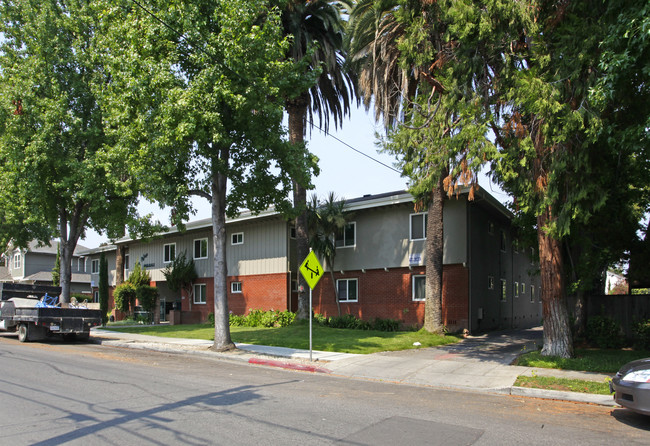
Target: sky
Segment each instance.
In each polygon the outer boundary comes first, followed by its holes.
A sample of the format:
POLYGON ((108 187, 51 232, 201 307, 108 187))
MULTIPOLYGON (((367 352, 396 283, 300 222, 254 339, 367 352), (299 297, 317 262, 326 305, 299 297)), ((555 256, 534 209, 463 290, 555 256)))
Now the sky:
MULTIPOLYGON (((314 192, 320 198, 324 198, 332 191, 339 199, 352 199, 366 195, 405 190, 407 186, 407 180, 394 170, 396 160, 393 155, 378 152, 376 133, 383 133, 382 125, 375 125, 373 112, 367 113, 362 106, 352 111, 350 118, 345 119, 342 126, 337 130, 331 124, 329 136, 316 129, 306 135, 309 150, 319 158, 320 175, 312 179, 316 189, 308 192, 308 197, 314 192), (352 146, 354 150, 346 145, 352 146)), ((161 210, 155 203, 144 203, 139 206, 141 214, 152 213, 164 224, 169 224, 169 210, 161 210)), ((509 197, 493 184, 482 174, 479 178, 479 184, 501 202, 507 201, 509 197)), ((194 201, 197 213, 191 220, 210 218, 210 206, 206 199, 197 197, 194 201)), ((80 241, 81 245, 91 248, 97 247, 108 239, 92 231, 88 231, 86 238, 80 241)))

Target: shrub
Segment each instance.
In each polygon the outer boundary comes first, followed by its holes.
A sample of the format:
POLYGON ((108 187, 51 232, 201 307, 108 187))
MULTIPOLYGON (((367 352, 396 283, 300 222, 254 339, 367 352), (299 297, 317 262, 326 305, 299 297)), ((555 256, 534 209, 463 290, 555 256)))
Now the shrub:
POLYGON ((343 328, 352 329, 367 330, 371 329, 371 325, 369 322, 359 319, 354 316, 350 314, 346 314, 341 316, 334 316, 330 318, 329 322, 329 326, 333 328, 343 328))
POLYGON ((593 342, 598 348, 620 348, 623 344, 623 338, 621 334, 621 327, 619 323, 610 317, 602 316, 594 316, 589 318, 586 325, 586 336, 588 341, 593 342))
POLYGON ((313 316, 313 321, 319 324, 324 326, 328 326, 329 324, 330 318, 318 313, 314 313, 313 316))
POLYGON ((125 282, 115 288, 113 295, 116 309, 123 312, 128 313, 134 308, 135 301, 136 295, 136 289, 130 282, 125 282))
POLYGON ((646 350, 650 350, 650 319, 646 319, 633 324, 632 329, 634 337, 634 344, 636 348, 646 350))
POLYGON ((394 332, 399 331, 400 326, 400 322, 396 320, 391 319, 387 319, 375 318, 375 319, 372 325, 372 329, 374 330, 388 332, 394 332))
POLYGON ((251 310, 248 315, 244 316, 235 315, 231 313, 229 316, 230 325, 233 326, 261 327, 282 327, 290 325, 295 319, 295 313, 287 311, 270 310, 268 311, 258 309, 256 310, 251 310))
POLYGON ((139 303, 142 307, 144 311, 151 313, 155 312, 156 301, 158 297, 158 292, 157 288, 147 285, 141 285, 136 288, 136 296, 139 303))

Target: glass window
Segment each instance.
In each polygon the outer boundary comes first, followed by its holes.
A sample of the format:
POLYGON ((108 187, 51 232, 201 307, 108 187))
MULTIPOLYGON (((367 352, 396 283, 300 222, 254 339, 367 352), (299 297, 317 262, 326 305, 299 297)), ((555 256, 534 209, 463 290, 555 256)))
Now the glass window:
POLYGON ((426 275, 413 275, 412 278, 412 301, 424 301, 426 296, 426 275))
POLYGON ((514 287, 513 289, 514 293, 513 293, 515 298, 518 298, 519 296, 519 284, 518 282, 514 282, 514 287))
POLYGON ((242 293, 242 283, 240 282, 231 282, 231 292, 234 293, 242 293))
POLYGON ((357 279, 338 279, 337 282, 337 288, 339 297, 339 301, 344 302, 354 302, 358 301, 358 294, 357 279))
POLYGON ((507 282, 505 279, 501 279, 501 301, 506 301, 507 299, 507 282))
POLYGON ((94 259, 91 263, 91 273, 94 274, 100 273, 99 272, 99 261, 98 259, 94 259))
POLYGON ((356 222, 352 222, 347 224, 341 229, 337 233, 335 237, 335 247, 348 247, 355 246, 356 242, 356 222))
POLYGON ((500 249, 505 252, 506 250, 507 243, 507 239, 505 231, 501 230, 500 232, 501 238, 501 244, 500 249))
POLYGON ((93 294, 93 302, 95 303, 99 303, 99 291, 94 291, 93 294))
POLYGON ((126 270, 130 269, 130 259, 129 254, 125 254, 124 259, 124 267, 126 270))
POLYGON ((231 243, 233 245, 239 245, 244 243, 244 234, 242 233, 234 233, 232 234, 231 243))
POLYGON ((535 289, 534 285, 531 285, 530 290, 530 300, 533 304, 535 301, 535 289))
POLYGON ((488 288, 489 290, 493 290, 494 288, 494 277, 492 276, 488 276, 488 288))
POLYGON ((18 269, 21 268, 21 254, 19 253, 15 253, 13 259, 13 267, 14 269, 18 269))
POLYGON ((206 238, 194 240, 194 259, 206 259, 208 256, 208 239, 206 238))
POLYGON ((207 301, 207 289, 206 284, 195 284, 194 287, 194 303, 197 304, 205 304, 207 301))
POLYGON ((426 234, 428 219, 428 213, 420 213, 418 214, 411 214, 410 229, 410 240, 417 240, 426 239, 426 234))
POLYGON ((175 260, 176 248, 176 244, 174 243, 172 244, 165 244, 164 247, 164 255, 163 262, 165 263, 169 263, 174 261, 175 260))

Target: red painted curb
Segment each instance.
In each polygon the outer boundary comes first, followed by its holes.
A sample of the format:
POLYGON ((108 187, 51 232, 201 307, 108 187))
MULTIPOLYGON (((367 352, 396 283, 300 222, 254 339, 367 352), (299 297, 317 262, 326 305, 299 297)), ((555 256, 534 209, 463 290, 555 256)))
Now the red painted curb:
POLYGON ((324 368, 319 367, 315 366, 298 364, 288 363, 275 360, 256 358, 250 358, 248 362, 251 364, 256 364, 282 368, 303 371, 321 373, 331 373, 330 371, 324 368))

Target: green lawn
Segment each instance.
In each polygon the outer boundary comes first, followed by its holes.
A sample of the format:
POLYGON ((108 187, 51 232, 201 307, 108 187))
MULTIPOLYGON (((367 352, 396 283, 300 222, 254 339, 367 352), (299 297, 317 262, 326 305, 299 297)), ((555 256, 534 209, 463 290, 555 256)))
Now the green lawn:
POLYGON ((541 368, 552 368, 568 370, 596 372, 600 373, 613 374, 617 372, 621 366, 630 361, 646 357, 650 357, 650 351, 640 350, 636 350, 592 349, 576 349, 575 354, 575 358, 566 359, 557 357, 551 357, 541 356, 539 351, 528 353, 520 356, 516 362, 516 365, 541 368))
POLYGON ((610 395, 609 386, 608 382, 601 382, 572 379, 537 376, 531 377, 525 376, 519 376, 514 384, 519 387, 538 388, 548 390, 568 391, 575 392, 595 394, 606 395, 610 395))
MULTIPOLYGON (((437 346, 458 342, 461 338, 451 335, 443 336, 431 334, 425 331, 386 332, 366 330, 336 329, 313 324, 312 342, 314 350, 351 353, 366 354, 384 351, 392 351, 437 346), (414 346, 414 342, 419 342, 421 346, 414 346)), ((304 349, 309 349, 309 327, 307 323, 297 323, 287 327, 277 328, 243 327, 230 327, 232 340, 238 343, 265 345, 304 349)), ((108 326, 109 330, 156 336, 182 338, 214 340, 214 328, 206 324, 196 325, 170 325, 127 327, 108 326)))

